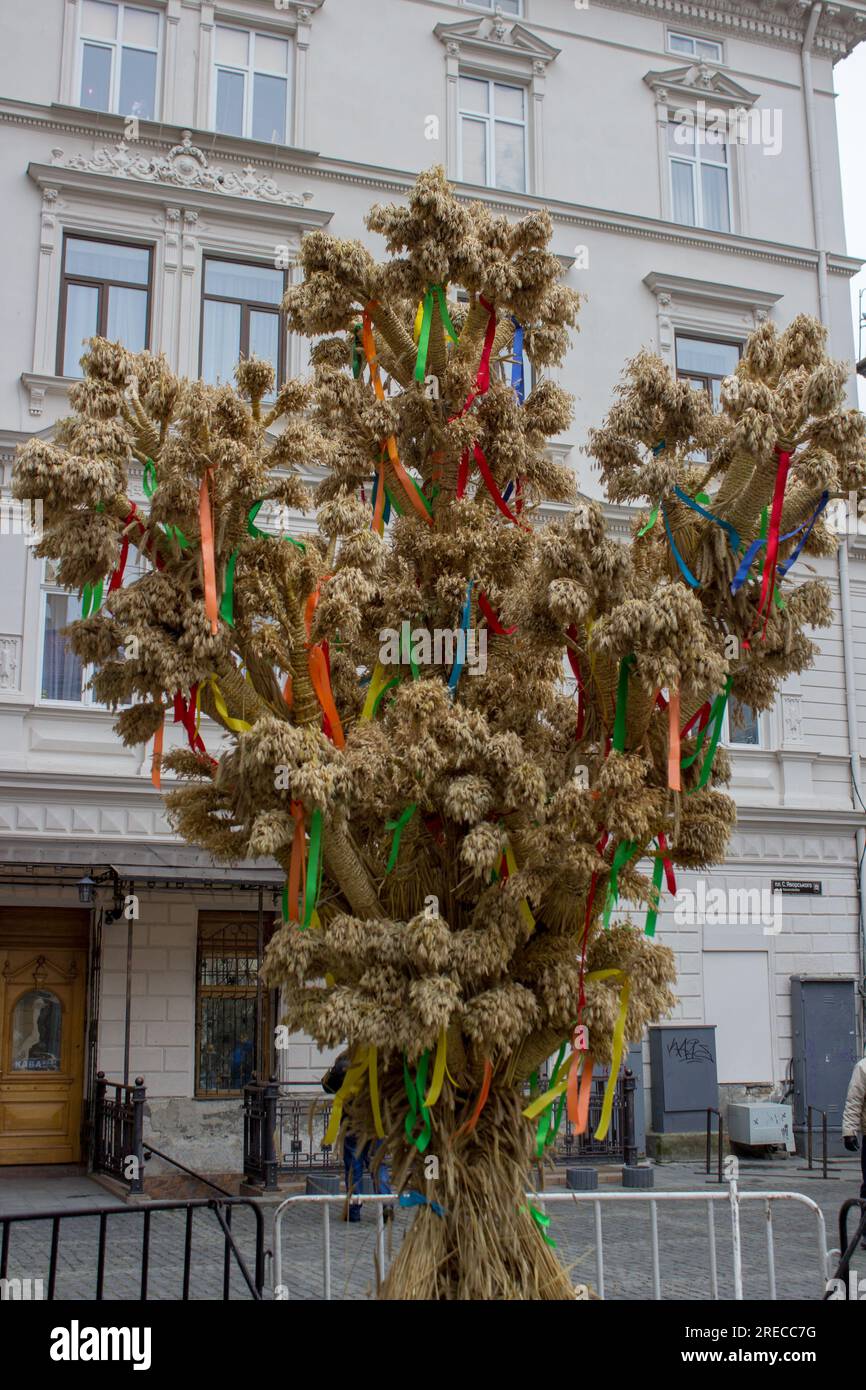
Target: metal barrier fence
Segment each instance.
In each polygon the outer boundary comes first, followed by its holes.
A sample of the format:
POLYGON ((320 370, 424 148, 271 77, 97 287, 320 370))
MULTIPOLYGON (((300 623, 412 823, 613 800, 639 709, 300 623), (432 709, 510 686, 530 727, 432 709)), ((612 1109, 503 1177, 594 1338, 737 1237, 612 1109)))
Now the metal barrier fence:
MULTIPOLYGON (((222 1238, 222 1299, 229 1300, 231 1296, 231 1277, 233 1260, 252 1299, 262 1301, 264 1288, 264 1223, 260 1207, 248 1198, 202 1199, 152 1201, 140 1206, 96 1206, 75 1210, 55 1210, 0 1214, 0 1281, 9 1279, 11 1228, 47 1222, 51 1223, 50 1248, 48 1259, 46 1299, 55 1300, 60 1251, 62 1223, 99 1218, 93 1300, 103 1302, 106 1279, 113 1283, 112 1273, 107 1267, 109 1217, 131 1223, 137 1218, 142 1220, 141 1242, 136 1252, 139 1263, 138 1300, 148 1300, 151 1253, 152 1217, 157 1212, 178 1211, 185 1213, 183 1241, 182 1289, 180 1301, 189 1301, 191 1284, 194 1216, 197 1209, 212 1212, 222 1238), (238 1206, 250 1208, 255 1224, 255 1263, 252 1274, 231 1230, 232 1210, 238 1206)), ((158 1255, 163 1278, 166 1253, 163 1231, 158 1255)), ((31 1249, 27 1255, 29 1274, 36 1258, 31 1249)), ((131 1252, 127 1251, 123 1255, 129 1260, 131 1252)))
MULTIPOLYGON (((814 1215, 816 1246, 815 1298, 824 1298, 831 1269, 830 1260, 840 1252, 827 1249, 826 1222, 820 1207, 809 1196, 788 1192, 740 1192, 736 1181, 730 1180, 726 1191, 682 1192, 639 1191, 544 1193, 533 1192, 526 1195, 540 1208, 568 1203, 592 1206, 594 1215, 596 1278, 594 1288, 599 1297, 605 1298, 605 1274, 603 1206, 643 1206, 648 1213, 650 1226, 653 1300, 662 1300, 658 1208, 693 1203, 706 1205, 709 1289, 711 1300, 720 1300, 715 1209, 721 1205, 729 1208, 731 1252, 735 1301, 744 1301, 741 1209, 744 1204, 763 1203, 766 1220, 766 1248, 770 1300, 778 1299, 773 1218, 773 1208, 776 1203, 798 1204, 814 1215)), ((320 1207, 322 1214, 322 1295, 325 1300, 333 1299, 330 1242, 330 1208, 344 1206, 344 1195, 296 1195, 281 1202, 274 1215, 273 1240, 274 1298, 289 1299, 289 1290, 283 1279, 283 1217, 291 1210, 302 1205, 320 1207)), ((375 1274, 377 1287, 386 1270, 385 1230, 382 1207, 396 1203, 394 1197, 353 1194, 352 1202, 371 1203, 376 1209, 375 1274)))

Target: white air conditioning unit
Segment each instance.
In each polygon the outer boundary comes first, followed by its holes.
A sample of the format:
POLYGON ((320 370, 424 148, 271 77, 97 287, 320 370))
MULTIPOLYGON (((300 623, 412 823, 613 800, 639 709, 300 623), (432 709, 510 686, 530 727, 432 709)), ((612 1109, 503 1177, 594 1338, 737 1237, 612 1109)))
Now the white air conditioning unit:
POLYGON ((790 1105, 767 1103, 732 1103, 727 1108, 727 1130, 730 1141, 751 1147, 770 1146, 784 1147, 792 1154, 795 1150, 792 1110, 790 1105))

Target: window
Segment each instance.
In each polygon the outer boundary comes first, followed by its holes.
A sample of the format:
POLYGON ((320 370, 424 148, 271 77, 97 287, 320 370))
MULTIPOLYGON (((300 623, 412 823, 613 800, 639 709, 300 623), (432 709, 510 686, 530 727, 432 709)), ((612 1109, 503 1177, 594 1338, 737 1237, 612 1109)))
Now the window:
MULTIPOLYGON (((82 616, 82 602, 80 596, 65 589, 58 583, 56 563, 47 559, 44 565, 41 630, 42 636, 40 686, 40 700, 103 708, 88 688, 93 672, 93 666, 83 666, 63 635, 64 629, 82 616)), ((124 585, 129 586, 149 567, 149 563, 131 550, 125 571, 124 585)))
POLYGON ((723 62, 723 48, 720 42, 705 39, 695 36, 669 31, 667 36, 668 42, 668 51, 675 53, 710 61, 723 62))
MULTIPOLYGON (((201 1096, 239 1094, 257 1071, 257 1040, 270 1036, 267 1024, 267 993, 261 989, 258 979, 260 965, 258 924, 254 915, 242 914, 229 917, 216 913, 202 913, 199 918, 196 1005, 196 1095, 201 1096)), ((263 946, 269 937, 273 924, 270 916, 266 919, 263 946)))
POLYGON ((676 334, 676 374, 679 379, 689 381, 694 388, 706 390, 716 413, 720 408, 720 394, 721 384, 725 377, 733 374, 739 361, 741 349, 737 343, 704 339, 676 334))
POLYGON ((281 144, 287 143, 290 40, 265 34, 217 25, 216 31, 215 93, 214 97, 215 129, 221 133, 281 144))
POLYGON ((270 266, 219 259, 205 258, 200 367, 202 379, 211 384, 230 383, 239 358, 253 355, 271 362, 275 369, 278 385, 285 377, 285 336, 280 306, 285 289, 285 273, 270 266))
POLYGON ((61 1061, 62 1006, 56 995, 44 989, 35 989, 21 996, 16 1003, 12 1013, 11 1057, 13 1071, 60 1071, 61 1061))
POLYGON ((672 220, 685 225, 698 226, 717 231, 728 232, 731 228, 731 219, 728 162, 728 146, 724 132, 705 127, 693 120, 668 120, 668 142, 671 184, 672 220))
POLYGON ((149 345, 151 272, 151 249, 145 246, 111 242, 68 235, 65 240, 61 297, 57 370, 60 375, 81 377, 80 359, 84 341, 96 334, 120 342, 132 352, 142 351, 149 345))
POLYGON ((159 47, 160 17, 155 11, 126 4, 110 3, 106 0, 83 0, 80 33, 80 103, 82 107, 150 120, 155 118, 157 71, 159 47))
POLYGON ((726 712, 724 732, 724 741, 735 746, 760 746, 760 732, 759 715, 748 706, 731 696, 726 712))
POLYGON ((493 11, 499 9, 505 14, 519 16, 522 12, 522 0, 461 0, 467 7, 484 9, 493 11))
POLYGON ((460 160, 460 179, 466 182, 520 192, 526 191, 526 93, 523 87, 461 75, 459 82, 460 160))

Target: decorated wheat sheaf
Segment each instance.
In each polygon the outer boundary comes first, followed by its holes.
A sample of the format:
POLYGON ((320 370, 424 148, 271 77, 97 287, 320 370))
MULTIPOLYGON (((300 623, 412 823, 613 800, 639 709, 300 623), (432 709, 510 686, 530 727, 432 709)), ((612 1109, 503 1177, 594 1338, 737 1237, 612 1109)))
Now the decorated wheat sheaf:
POLYGON ((163 359, 93 339, 53 442, 36 438, 20 449, 15 494, 45 502, 41 549, 84 605, 68 636, 126 744, 154 740, 153 771, 178 834, 224 861, 273 856, 286 872, 283 919, 266 956, 267 983, 281 987, 285 1022, 327 1047, 348 1044, 352 1062, 333 1107, 330 1140, 343 1128, 368 1141, 419 1209, 380 1292, 384 1298, 553 1298, 573 1296, 545 1217, 524 1195, 531 1165, 549 1150, 566 1113, 577 1133, 586 1129, 593 1067, 610 1068, 598 1136, 604 1136, 624 1047, 674 1006, 674 953, 655 938, 656 911, 676 872, 722 862, 735 818, 719 736, 729 699, 766 710, 781 679, 811 664, 816 650, 806 631, 830 623, 827 585, 798 575, 835 543, 821 516, 828 502, 866 479, 863 416, 844 408, 845 369, 826 360, 822 327, 800 316, 781 334, 768 322, 751 337, 715 416, 707 399, 644 351, 629 364, 605 424, 589 437, 609 499, 642 506, 628 546, 607 539, 600 506, 575 492, 571 471, 551 461, 545 443, 570 425, 571 401, 543 372, 563 358, 580 307, 549 248, 550 219, 539 210, 515 224, 457 199, 439 169, 420 176, 405 206, 374 207, 366 225, 383 236, 389 257, 378 263, 360 243, 313 232, 302 243, 303 282, 286 293, 288 327, 313 339, 313 381, 275 388, 271 366, 251 358, 237 366, 237 388, 177 379, 163 359), (382 632, 484 633, 486 671, 450 665, 382 661, 382 632), (317 531, 294 537, 266 519, 316 508, 317 531), (189 747, 162 757, 164 723, 180 723, 189 747), (146 507, 129 501, 129 466, 143 468, 146 507), (136 582, 125 582, 130 550, 150 562, 136 582), (300 468, 322 474, 313 494, 300 468), (564 688, 565 658, 577 693, 564 688))

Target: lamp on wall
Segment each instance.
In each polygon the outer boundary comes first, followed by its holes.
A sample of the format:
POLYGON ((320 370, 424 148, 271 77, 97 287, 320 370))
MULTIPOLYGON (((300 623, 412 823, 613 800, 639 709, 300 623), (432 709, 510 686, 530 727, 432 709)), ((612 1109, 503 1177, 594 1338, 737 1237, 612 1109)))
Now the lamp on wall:
POLYGON ((79 901, 82 905, 88 905, 92 903, 95 885, 95 881, 88 873, 79 880, 77 885, 79 901))

